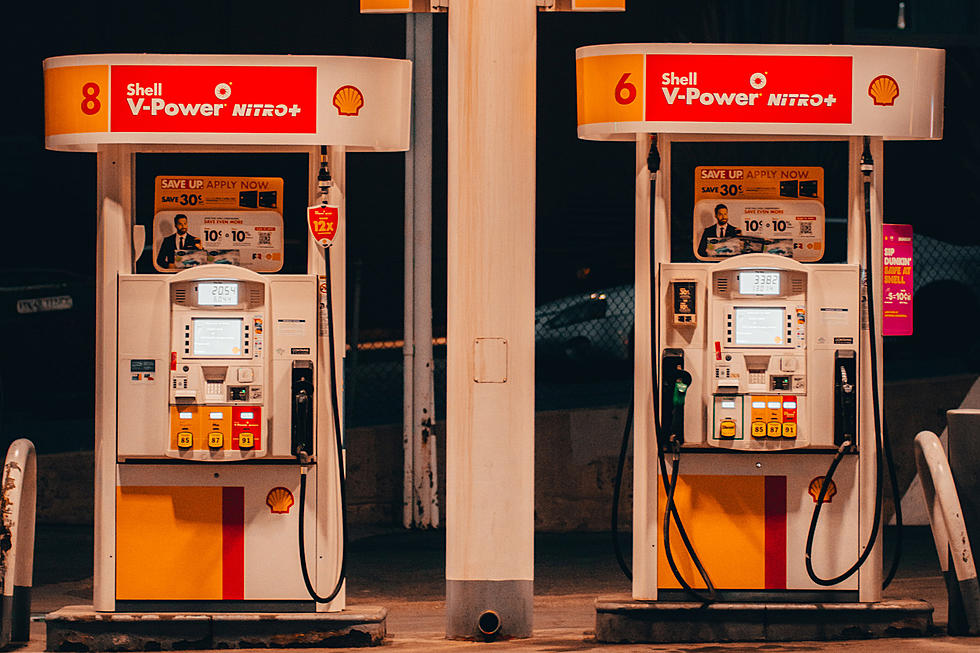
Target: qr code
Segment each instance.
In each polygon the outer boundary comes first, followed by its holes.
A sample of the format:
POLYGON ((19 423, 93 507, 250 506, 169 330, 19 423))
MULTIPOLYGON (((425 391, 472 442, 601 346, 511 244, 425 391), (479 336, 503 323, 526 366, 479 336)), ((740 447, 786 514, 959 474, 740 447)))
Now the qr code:
POLYGON ((259 245, 267 245, 271 244, 271 234, 267 232, 263 233, 258 233, 258 241, 259 245))
POLYGON ((800 235, 812 235, 813 231, 813 224, 809 222, 800 222, 800 235))

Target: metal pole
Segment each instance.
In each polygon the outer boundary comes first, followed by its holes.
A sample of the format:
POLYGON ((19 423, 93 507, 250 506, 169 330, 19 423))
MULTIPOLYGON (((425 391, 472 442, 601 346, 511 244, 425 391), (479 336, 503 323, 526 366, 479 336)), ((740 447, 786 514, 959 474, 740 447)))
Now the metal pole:
MULTIPOLYGON (((415 188, 414 157, 415 139, 411 138, 412 148, 405 153, 404 240, 404 286, 403 301, 404 305, 403 330, 403 508, 402 519, 403 527, 409 528, 414 525, 415 484, 414 479, 414 341, 414 224, 415 188)), ((415 60, 415 14, 406 14, 406 59, 415 60)), ((413 99, 416 84, 413 74, 413 99)))
POLYGON ((434 408, 431 289, 432 177, 432 16, 428 14, 412 14, 406 20, 406 54, 413 62, 413 101, 411 149, 406 156, 405 236, 405 284, 404 405, 403 526, 439 527, 438 483, 436 442, 433 430, 434 408))
POLYGON ((447 475, 447 636, 451 638, 526 637, 532 635, 534 500, 534 251, 535 222, 536 4, 533 0, 454 0, 449 16, 448 155, 448 266, 447 475))
POLYGON ((413 437, 415 501, 413 507, 413 518, 417 526, 434 528, 439 526, 440 518, 437 491, 438 486, 436 437, 433 430, 434 422, 432 320, 432 285, 431 262, 432 240, 432 80, 433 76, 432 43, 433 18, 431 14, 414 14, 414 99, 412 151, 414 180, 413 187, 414 237, 414 324, 415 352, 413 374, 413 437))

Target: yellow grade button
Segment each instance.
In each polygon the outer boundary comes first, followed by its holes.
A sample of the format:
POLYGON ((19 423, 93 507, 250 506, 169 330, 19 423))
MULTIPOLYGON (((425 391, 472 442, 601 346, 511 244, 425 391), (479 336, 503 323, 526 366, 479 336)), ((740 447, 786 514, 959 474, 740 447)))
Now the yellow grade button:
POLYGON ((208 446, 212 448, 219 448, 223 446, 223 436, 221 432, 217 431, 211 431, 208 436, 208 446))
POLYGON ((766 437, 767 433, 767 430, 765 422, 759 421, 752 422, 751 431, 752 436, 758 438, 766 437))
POLYGON ((774 422, 768 422, 767 427, 767 436, 775 438, 781 437, 782 433, 782 423, 773 421, 774 422))
POLYGON ((254 445, 254 435, 250 432, 241 432, 239 435, 239 448, 252 448, 254 445))
POLYGON ((782 425, 782 437, 789 438, 795 438, 797 435, 797 427, 796 423, 787 422, 782 425))
POLYGON ((736 423, 732 420, 727 419, 721 421, 720 424, 719 435, 723 438, 734 438, 736 434, 736 423))
POLYGON ((191 432, 187 431, 182 431, 177 433, 177 446, 182 449, 186 449, 191 447, 193 443, 193 436, 191 432))

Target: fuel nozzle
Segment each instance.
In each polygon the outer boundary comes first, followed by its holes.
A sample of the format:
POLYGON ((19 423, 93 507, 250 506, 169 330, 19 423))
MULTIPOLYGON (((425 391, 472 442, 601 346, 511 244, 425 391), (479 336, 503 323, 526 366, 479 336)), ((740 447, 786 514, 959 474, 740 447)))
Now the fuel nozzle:
POLYGON ((327 204, 329 191, 332 184, 332 180, 329 169, 326 146, 321 146, 320 161, 319 171, 317 177, 319 195, 321 204, 327 204))
POLYGON ((682 368, 678 369, 674 378, 674 384, 672 396, 672 415, 670 433, 671 440, 683 441, 684 406, 686 401, 687 392, 692 380, 691 374, 682 368))
POLYGON ((866 136, 863 139, 863 149, 860 161, 860 170, 865 177, 869 176, 873 170, 874 163, 870 147, 870 138, 866 136))
POLYGON ((651 134, 651 143, 647 158, 647 167, 651 180, 655 179, 660 167, 661 160, 657 144, 657 138, 656 134, 651 134))

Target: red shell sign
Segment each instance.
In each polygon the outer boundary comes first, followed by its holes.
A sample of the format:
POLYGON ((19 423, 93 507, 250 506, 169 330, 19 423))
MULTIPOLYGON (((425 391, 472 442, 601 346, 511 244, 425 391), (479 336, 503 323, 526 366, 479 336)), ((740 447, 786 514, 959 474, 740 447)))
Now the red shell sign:
POLYGON ((316 66, 217 66, 117 65, 112 67, 111 132, 169 132, 316 133, 317 71, 316 66))
POLYGON ((646 121, 733 121, 777 123, 850 123, 851 117, 852 57, 843 56, 790 56, 666 54, 649 54, 646 59, 646 121))
POLYGON ((331 245, 336 235, 339 223, 339 207, 328 205, 321 205, 308 207, 308 226, 313 237, 321 246, 326 247, 331 245))

